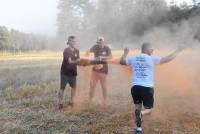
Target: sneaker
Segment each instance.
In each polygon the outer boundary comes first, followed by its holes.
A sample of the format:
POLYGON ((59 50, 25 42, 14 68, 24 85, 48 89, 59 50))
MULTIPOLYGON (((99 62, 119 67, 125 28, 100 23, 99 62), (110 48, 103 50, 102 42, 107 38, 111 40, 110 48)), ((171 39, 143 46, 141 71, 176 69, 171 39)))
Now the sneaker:
POLYGON ((135 134, 142 134, 144 132, 142 130, 136 129, 135 132, 135 134))
POLYGON ((59 104, 58 109, 60 110, 58 111, 63 111, 64 109, 64 108, 63 104, 59 104))
POLYGON ((135 115, 136 117, 135 122, 137 127, 141 127, 142 123, 142 117, 141 110, 136 109, 135 111, 135 115))

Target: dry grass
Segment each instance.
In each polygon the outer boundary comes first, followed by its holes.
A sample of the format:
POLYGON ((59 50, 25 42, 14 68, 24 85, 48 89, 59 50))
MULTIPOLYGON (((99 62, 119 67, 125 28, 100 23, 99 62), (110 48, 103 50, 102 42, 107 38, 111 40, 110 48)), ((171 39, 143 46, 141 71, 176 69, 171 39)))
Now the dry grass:
POLYGON ((14 100, 16 99, 27 98, 35 96, 39 96, 46 95, 50 94, 51 92, 55 92, 55 89, 49 88, 51 87, 48 87, 52 85, 42 84, 44 85, 24 85, 18 89, 16 90, 11 87, 8 88, 2 91, 2 96, 6 97, 8 99, 14 100))
MULTIPOLYGON (((133 106, 130 94, 130 87, 129 83, 130 79, 129 68, 125 68, 115 65, 110 66, 110 71, 108 87, 108 105, 106 109, 101 106, 101 89, 98 85, 94 102, 88 107, 87 103, 89 87, 88 83, 90 68, 80 68, 79 70, 77 95, 76 100, 76 104, 74 108, 67 107, 63 113, 57 112, 57 98, 56 92, 59 87, 59 75, 60 62, 59 58, 56 60, 41 60, 36 61, 20 60, 24 65, 19 64, 19 61, 0 61, 4 67, 0 68, 0 81, 6 82, 5 79, 11 81, 4 85, 4 87, 0 85, 2 89, 0 92, 0 133, 5 134, 9 134, 13 133, 20 134, 33 134, 37 133, 46 134, 126 134, 132 134, 134 126, 133 106), (12 64, 11 68, 8 64, 12 64)), ((198 89, 200 80, 198 68, 199 64, 195 64, 195 68, 191 68, 187 63, 192 64, 197 54, 196 53, 192 60, 182 63, 181 60, 189 56, 191 57, 194 55, 188 54, 186 57, 180 58, 175 62, 157 68, 156 73, 155 107, 151 116, 144 118, 143 126, 146 134, 200 134, 200 115, 199 111, 200 93, 198 89), (177 70, 173 71, 175 67, 177 70)), ((68 96, 70 90, 66 88, 66 98, 68 96)), ((67 102, 67 98, 65 99, 65 103, 67 102)), ((117 52, 116 55, 122 52, 117 52)))

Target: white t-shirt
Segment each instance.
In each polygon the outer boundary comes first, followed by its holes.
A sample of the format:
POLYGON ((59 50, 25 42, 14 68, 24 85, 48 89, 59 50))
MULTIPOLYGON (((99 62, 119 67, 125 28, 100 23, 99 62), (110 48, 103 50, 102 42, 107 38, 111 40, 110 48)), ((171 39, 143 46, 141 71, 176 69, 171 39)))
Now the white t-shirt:
POLYGON ((154 65, 156 64, 160 64, 160 62, 161 58, 156 56, 150 56, 146 54, 142 53, 140 54, 135 56, 127 57, 126 59, 126 63, 127 65, 131 65, 132 69, 132 86, 137 85, 143 86, 146 87, 153 87, 154 85, 154 65))

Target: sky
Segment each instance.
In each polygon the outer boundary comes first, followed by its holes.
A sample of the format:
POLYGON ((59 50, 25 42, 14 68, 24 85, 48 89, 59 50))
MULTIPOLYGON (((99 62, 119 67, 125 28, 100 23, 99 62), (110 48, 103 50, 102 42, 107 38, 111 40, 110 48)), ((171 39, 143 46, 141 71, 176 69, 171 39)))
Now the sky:
POLYGON ((24 32, 28 33, 32 33, 44 35, 55 35, 56 27, 56 16, 58 12, 57 7, 58 0, 0 0, 0 25, 15 29, 24 32))
MULTIPOLYGON (((55 36, 56 32, 56 18, 58 11, 57 7, 58 3, 59 0, 0 0, 0 26, 5 26, 9 28, 10 29, 12 28, 18 30, 22 32, 29 33, 44 35, 55 36)), ((191 4, 192 0, 176 0, 177 4, 179 4, 185 1, 186 2, 191 4)), ((172 0, 166 0, 168 3, 172 0)))

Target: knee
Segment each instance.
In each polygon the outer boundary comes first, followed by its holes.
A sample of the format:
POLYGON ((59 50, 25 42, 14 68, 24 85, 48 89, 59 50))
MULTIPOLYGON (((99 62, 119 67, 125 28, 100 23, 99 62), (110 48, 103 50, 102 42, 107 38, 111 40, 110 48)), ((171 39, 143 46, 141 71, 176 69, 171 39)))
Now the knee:
POLYGON ((104 91, 106 92, 107 88, 107 84, 105 82, 101 82, 101 86, 104 91))
POLYGON ((96 86, 96 82, 92 81, 90 83, 90 90, 93 90, 96 86))
POLYGON ((142 115, 150 115, 152 113, 152 109, 145 109, 142 111, 142 115))

